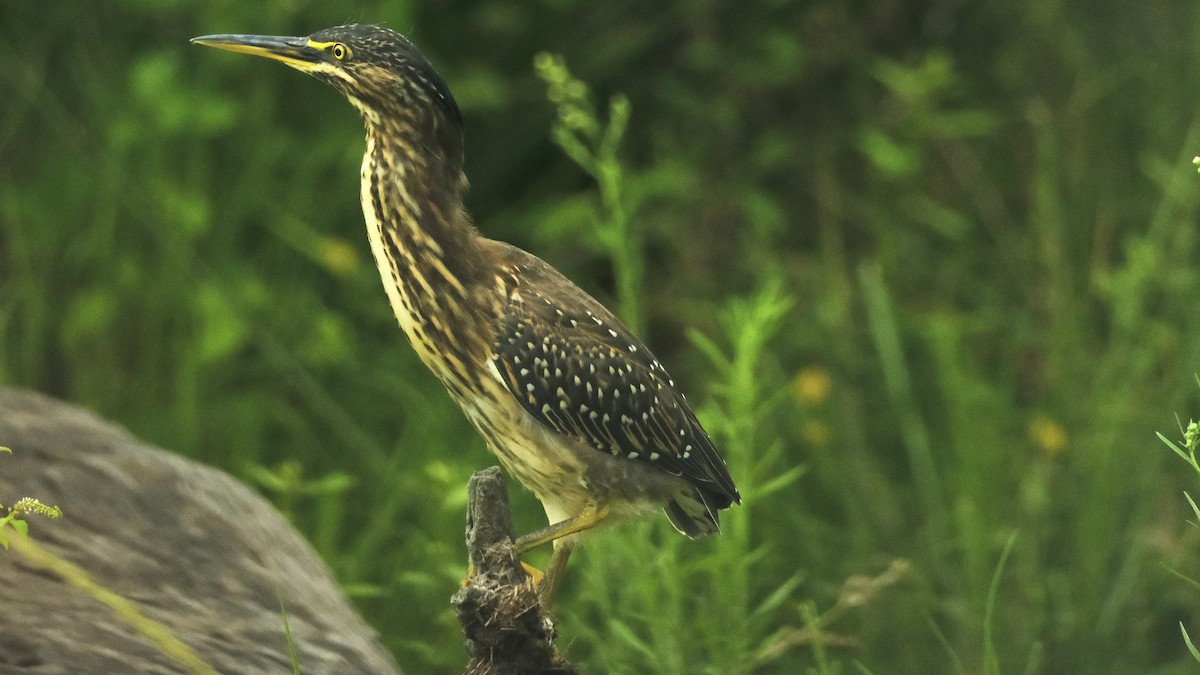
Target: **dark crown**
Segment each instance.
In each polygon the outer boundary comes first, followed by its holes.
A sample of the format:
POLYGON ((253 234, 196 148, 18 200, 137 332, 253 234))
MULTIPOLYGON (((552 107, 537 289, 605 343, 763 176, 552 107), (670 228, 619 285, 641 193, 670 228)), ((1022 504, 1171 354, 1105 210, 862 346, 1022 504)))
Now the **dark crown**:
MULTIPOLYGON (((369 24, 350 24, 321 30, 308 37, 315 42, 340 42, 350 48, 352 54, 343 67, 359 79, 358 86, 347 87, 334 79, 331 83, 346 90, 346 94, 358 96, 368 103, 382 103, 378 99, 390 93, 377 89, 379 85, 399 85, 434 104, 444 117, 459 127, 462 123, 461 113, 448 87, 429 61, 406 37, 391 29, 369 24), (372 66, 391 73, 397 79, 396 83, 370 81, 372 66)), ((390 92, 395 95, 408 92, 390 92)))

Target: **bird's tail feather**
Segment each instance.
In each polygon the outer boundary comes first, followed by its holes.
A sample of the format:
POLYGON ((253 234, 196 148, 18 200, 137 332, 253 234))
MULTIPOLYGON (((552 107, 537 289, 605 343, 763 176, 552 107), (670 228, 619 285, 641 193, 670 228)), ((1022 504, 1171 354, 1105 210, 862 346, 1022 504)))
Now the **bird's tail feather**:
POLYGON ((711 506, 703 488, 694 487, 687 491, 677 493, 673 499, 665 505, 664 509, 672 525, 681 533, 691 538, 696 538, 708 534, 719 533, 720 529, 718 511, 711 506))

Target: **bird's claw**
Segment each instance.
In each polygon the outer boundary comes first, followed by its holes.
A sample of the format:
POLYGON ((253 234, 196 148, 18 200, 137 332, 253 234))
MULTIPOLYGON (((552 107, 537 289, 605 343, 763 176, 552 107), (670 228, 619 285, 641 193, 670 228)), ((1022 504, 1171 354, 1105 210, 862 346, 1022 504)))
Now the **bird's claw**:
MULTIPOLYGON (((521 560, 520 565, 534 587, 537 588, 541 583, 545 575, 541 570, 521 560)), ((466 575, 460 583, 460 587, 466 588, 475 577, 476 571, 473 562, 469 562, 466 575)))

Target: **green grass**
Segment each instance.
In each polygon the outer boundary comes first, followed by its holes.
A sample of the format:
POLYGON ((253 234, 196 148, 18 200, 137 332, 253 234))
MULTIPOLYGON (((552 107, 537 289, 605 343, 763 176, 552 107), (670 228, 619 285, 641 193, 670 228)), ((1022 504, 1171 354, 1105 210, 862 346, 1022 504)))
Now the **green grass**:
MULTIPOLYGON (((721 536, 687 542, 661 518, 599 533, 575 555, 560 603, 565 652, 595 672, 728 673, 1184 673, 1195 667, 1190 640, 1200 625, 1193 588, 1183 579, 1200 576, 1186 490, 1192 487, 1153 437, 1200 401, 1191 378, 1200 368, 1197 151, 1200 8, 1183 0, 1132 10, 1108 1, 1086 8, 1032 1, 998 9, 772 2, 754 6, 494 2, 453 6, 373 2, 310 9, 281 1, 189 7, 165 0, 124 0, 87 13, 63 3, 0 8, 0 294, 0 383, 37 389, 86 405, 151 441, 231 472, 265 492, 310 539, 409 672, 457 672, 464 659, 448 601, 463 573, 462 523, 467 476, 494 460, 399 334, 367 252, 357 200, 361 123, 336 92, 277 65, 191 48, 186 38, 212 32, 302 33, 349 18, 384 22, 412 34, 452 86, 468 120, 469 205, 483 231, 538 253, 621 313, 667 364, 727 456, 745 503, 725 513, 721 536)), ((532 496, 513 488, 518 530, 544 523, 532 496)))
MULTIPOLYGON (((1178 456, 1186 462, 1196 475, 1200 475, 1200 463, 1197 459, 1196 454, 1197 447, 1200 442, 1200 424, 1191 419, 1185 428, 1181 428, 1183 439, 1182 446, 1170 440, 1161 433, 1157 434, 1159 439, 1165 444, 1178 456)), ((1200 651, 1196 648, 1184 623, 1180 622, 1179 626, 1185 644, 1189 652, 1196 661, 1200 663, 1200 651)), ((1200 507, 1188 492, 1184 492, 1184 496, 1195 519, 1188 522, 1192 527, 1200 528, 1200 507)), ((1196 589, 1200 589, 1200 583, 1186 575, 1172 569, 1171 572, 1196 589)))

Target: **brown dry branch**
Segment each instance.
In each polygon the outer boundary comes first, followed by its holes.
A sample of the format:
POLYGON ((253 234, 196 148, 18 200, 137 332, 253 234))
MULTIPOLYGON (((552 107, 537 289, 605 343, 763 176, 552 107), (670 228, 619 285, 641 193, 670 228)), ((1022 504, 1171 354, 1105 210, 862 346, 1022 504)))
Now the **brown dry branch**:
POLYGON ((503 476, 497 466, 474 473, 470 480, 466 540, 473 573, 465 586, 450 600, 456 609, 470 658, 465 671, 469 675, 570 674, 578 671, 561 657, 554 645, 555 630, 552 618, 539 603, 536 590, 523 569, 513 542, 511 516, 503 476))

